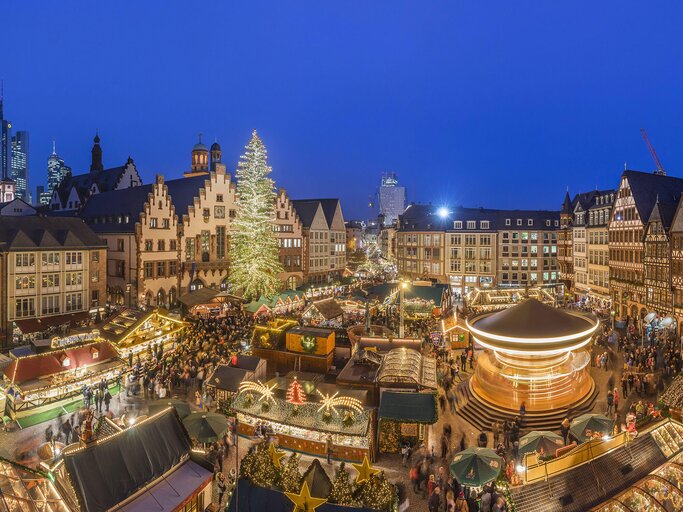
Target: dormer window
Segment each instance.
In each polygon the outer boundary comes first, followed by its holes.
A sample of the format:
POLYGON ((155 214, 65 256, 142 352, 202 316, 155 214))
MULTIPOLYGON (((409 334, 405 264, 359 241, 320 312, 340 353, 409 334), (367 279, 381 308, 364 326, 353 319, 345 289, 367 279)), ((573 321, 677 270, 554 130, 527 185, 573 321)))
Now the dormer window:
MULTIPOLYGON (((550 220, 546 220, 545 223, 546 226, 550 226, 551 225, 551 221, 550 220)), ((582 223, 582 217, 580 217, 581 221, 582 223)))
POLYGON ((471 230, 476 229, 476 221, 469 221, 468 219, 467 224, 467 229, 471 230))
POLYGON ((522 226, 522 219, 517 219, 517 226, 522 226))
POLYGON ((454 221, 454 229, 462 229, 462 221, 454 221))
POLYGON ((505 219, 505 224, 506 226, 510 226, 511 224, 511 219, 507 218, 509 219, 505 219))
POLYGON ((92 359, 98 359, 99 357, 99 349, 96 347, 92 347, 90 351, 91 353, 92 359))
POLYGON ((487 220, 485 220, 480 222, 480 228, 483 229, 489 229, 490 225, 489 221, 487 220))
POLYGON ((534 225, 533 224, 533 219, 528 219, 527 221, 527 225, 530 226, 534 225))

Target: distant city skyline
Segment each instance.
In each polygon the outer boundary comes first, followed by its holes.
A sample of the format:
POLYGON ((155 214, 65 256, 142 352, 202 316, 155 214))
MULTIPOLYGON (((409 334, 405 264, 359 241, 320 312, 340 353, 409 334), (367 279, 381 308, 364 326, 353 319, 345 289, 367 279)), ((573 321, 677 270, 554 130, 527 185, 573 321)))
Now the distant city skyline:
POLYGON ((678 21, 683 15, 683 3, 662 3, 646 8, 635 2, 524 3, 514 7, 507 2, 401 4, 380 0, 361 10, 341 4, 286 4, 266 0, 256 4, 209 2, 202 6, 211 15, 198 24, 195 7, 174 0, 164 4, 162 19, 157 4, 43 4, 39 10, 18 1, 5 7, 4 37, 15 42, 30 37, 31 45, 17 45, 0 56, 1 77, 5 83, 5 115, 31 135, 32 186, 46 183, 44 163, 56 137, 61 157, 77 174, 88 170, 92 134, 99 128, 107 165, 122 165, 131 155, 147 184, 160 172, 169 178, 181 177, 199 131, 208 143, 220 140, 227 169, 233 172, 254 127, 267 145, 276 183, 305 197, 339 196, 350 218, 370 218, 367 197, 383 170, 397 172, 415 202, 507 208, 556 208, 568 185, 571 192, 616 187, 625 161, 629 168, 650 172, 656 168, 638 130, 645 127, 669 175, 683 175, 683 148, 678 139, 683 128, 682 69, 674 64, 681 56, 678 21), (55 44, 54 27, 68 24, 82 29, 59 32, 59 44, 55 44), (124 26, 127 37, 101 37, 120 32, 124 26))

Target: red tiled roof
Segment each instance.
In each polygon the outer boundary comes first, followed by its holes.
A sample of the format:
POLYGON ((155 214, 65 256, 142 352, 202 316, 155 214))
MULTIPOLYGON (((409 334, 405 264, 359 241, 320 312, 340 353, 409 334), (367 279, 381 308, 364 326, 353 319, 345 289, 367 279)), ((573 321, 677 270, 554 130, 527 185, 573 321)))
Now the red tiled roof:
POLYGON ((118 357, 118 353, 109 341, 100 341, 94 343, 22 357, 11 361, 4 370, 5 377, 12 382, 20 384, 20 383, 53 375, 65 371, 103 362, 118 357), (66 356, 70 361, 70 366, 63 366, 62 362, 66 356), (98 357, 93 359, 93 353, 96 349, 99 353, 98 357))

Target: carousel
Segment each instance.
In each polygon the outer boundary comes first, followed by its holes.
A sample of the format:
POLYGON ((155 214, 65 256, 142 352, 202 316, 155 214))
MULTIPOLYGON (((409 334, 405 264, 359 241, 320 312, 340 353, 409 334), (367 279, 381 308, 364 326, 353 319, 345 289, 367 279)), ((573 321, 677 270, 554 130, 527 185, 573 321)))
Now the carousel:
POLYGON ((479 355, 477 368, 470 382, 470 389, 474 396, 513 416, 517 415, 523 403, 528 412, 574 408, 594 393, 595 385, 588 369, 590 357, 586 348, 599 325, 595 316, 554 308, 535 299, 527 299, 516 306, 496 312, 485 312, 468 319, 467 325, 476 344, 485 349, 484 353, 479 355))

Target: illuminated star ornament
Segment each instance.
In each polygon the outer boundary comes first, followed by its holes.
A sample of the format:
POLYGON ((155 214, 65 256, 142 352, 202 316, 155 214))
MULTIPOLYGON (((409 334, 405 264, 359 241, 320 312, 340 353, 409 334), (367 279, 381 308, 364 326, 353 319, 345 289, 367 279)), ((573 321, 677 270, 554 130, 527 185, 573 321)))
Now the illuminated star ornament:
POLYGON ((239 389, 240 392, 254 392, 260 395, 259 402, 264 400, 266 401, 271 401, 275 404, 275 400, 273 394, 276 384, 269 387, 264 384, 260 381, 256 382, 250 381, 245 381, 240 384, 239 389))
POLYGON ((375 468, 370 467, 370 464, 366 455, 363 460, 362 464, 351 463, 358 472, 355 482, 357 484, 367 481, 371 476, 380 472, 380 470, 375 468))
POLYGON ((273 463, 277 468, 281 468, 281 464, 280 460, 286 455, 284 451, 278 451, 273 443, 271 443, 268 449, 271 459, 273 463))
POLYGON ((293 512, 312 512, 327 501, 327 499, 312 497, 307 483, 305 480, 299 493, 284 492, 285 494, 295 505, 293 512))

